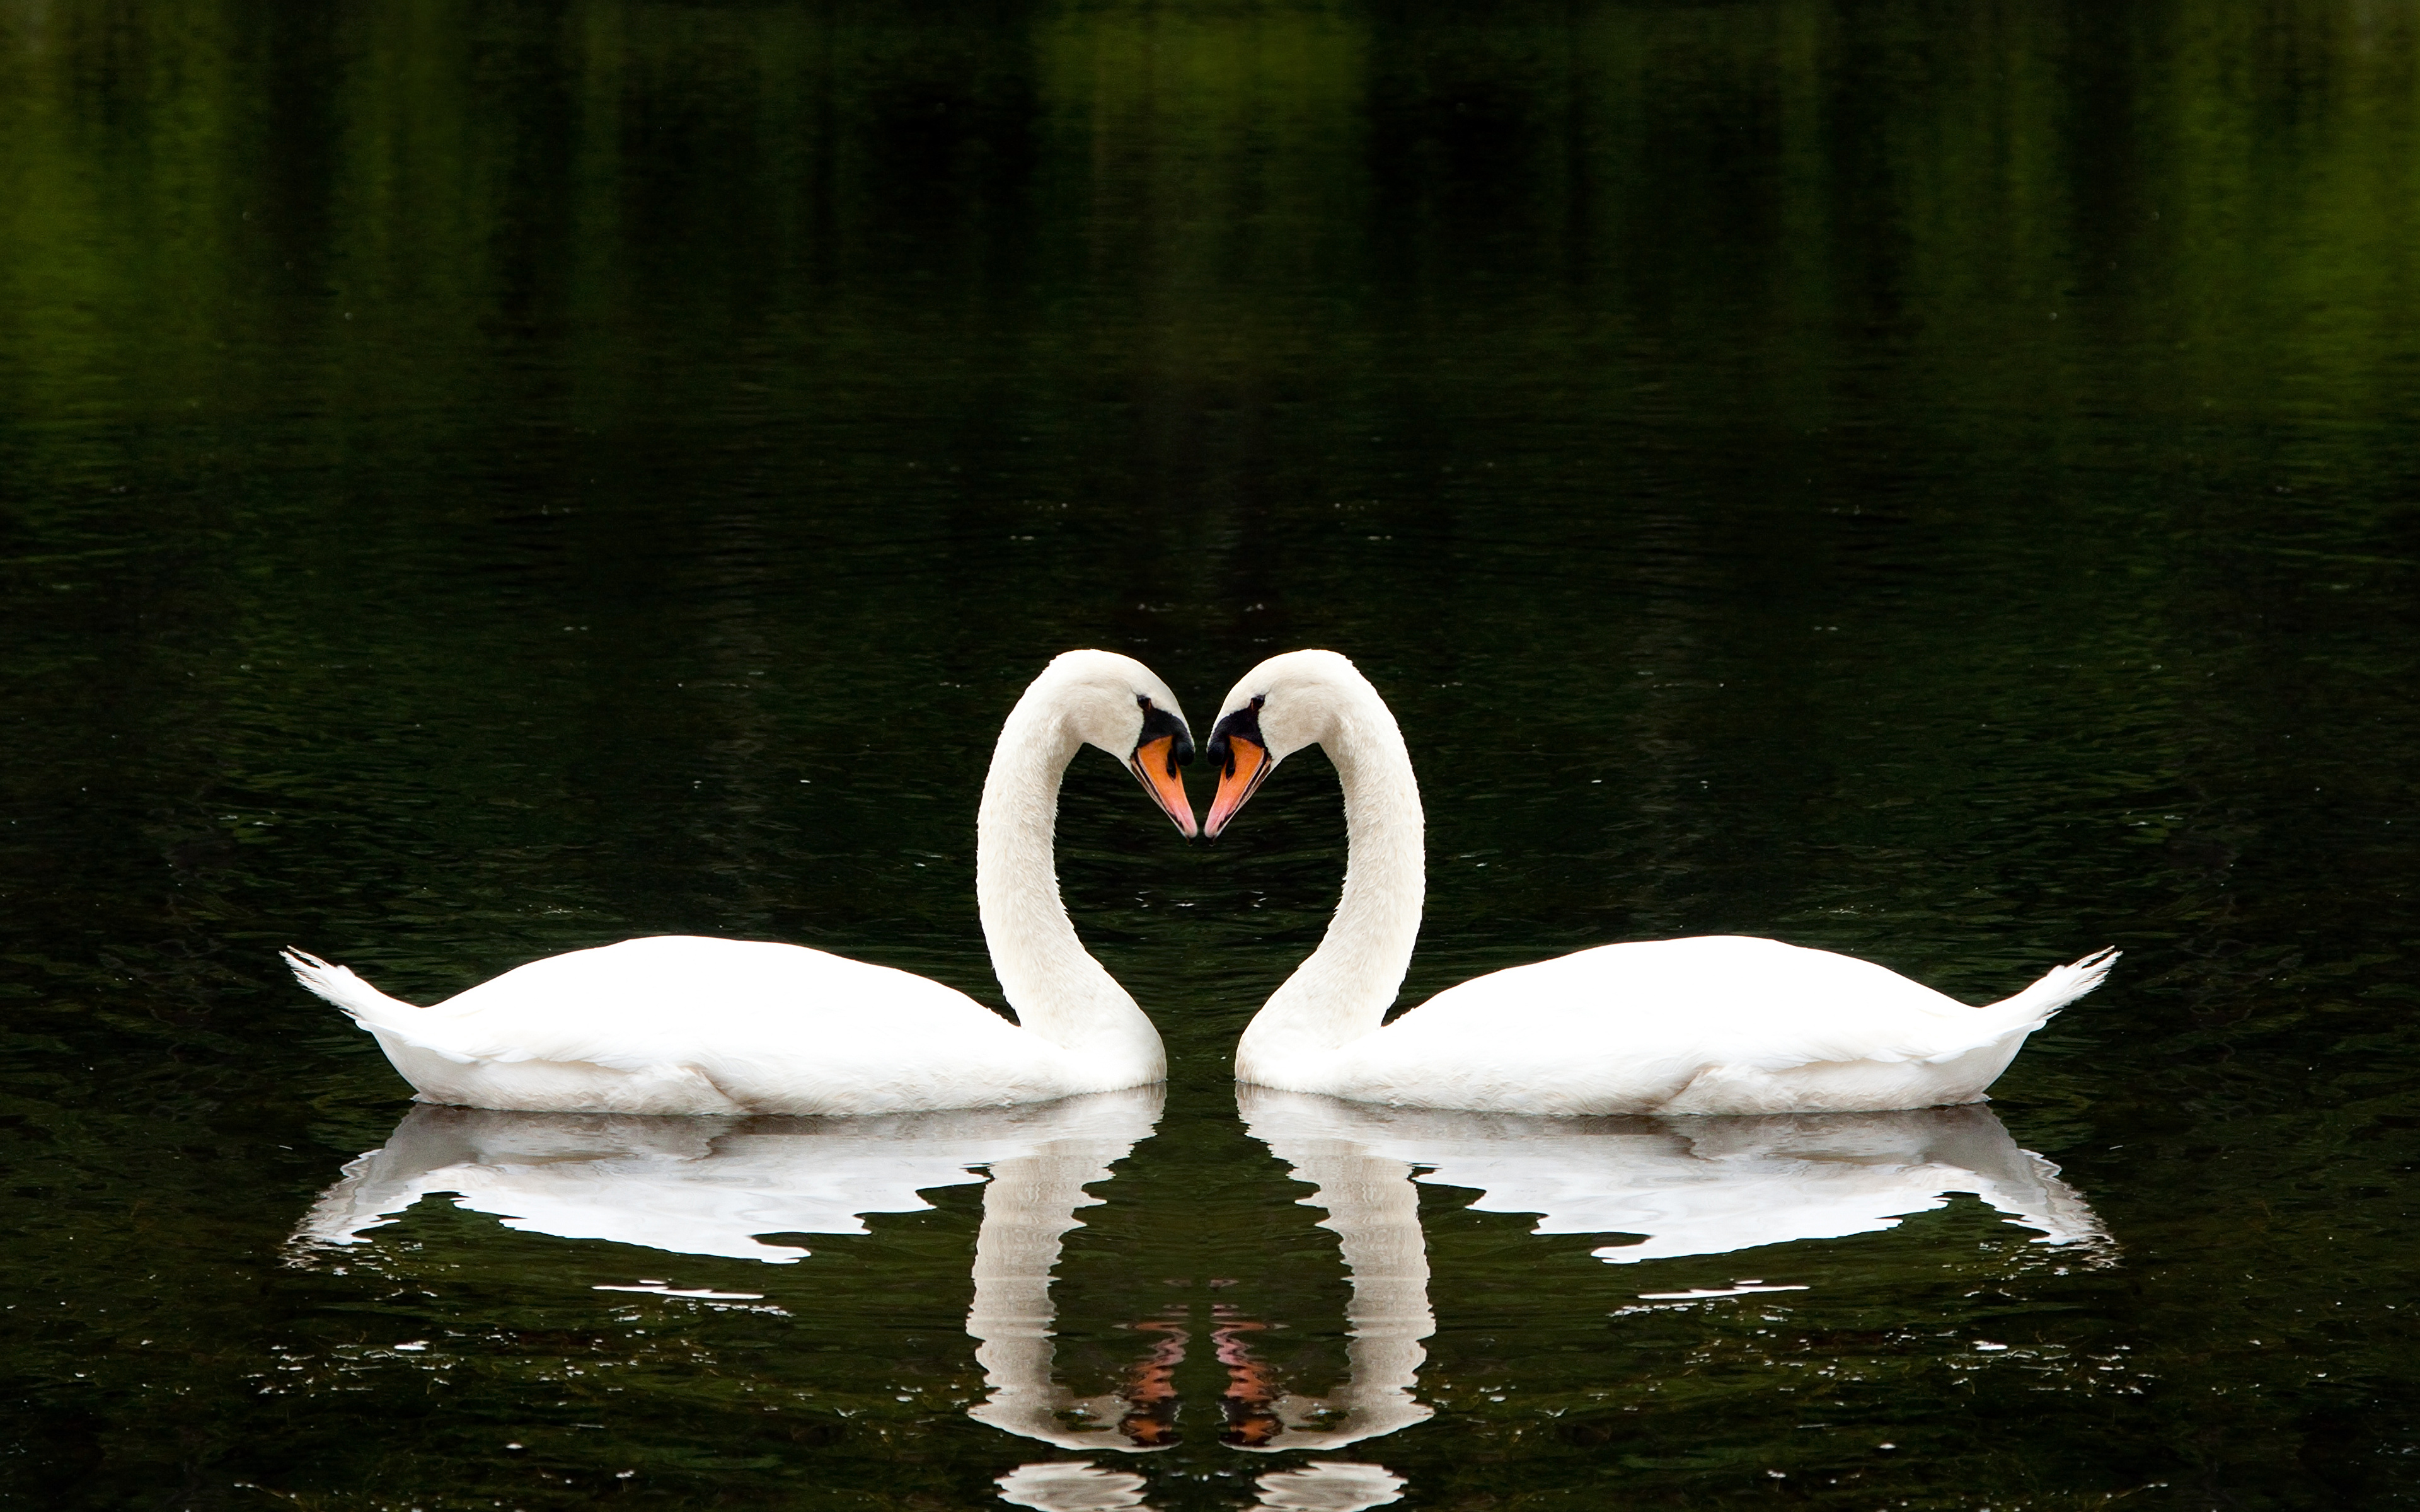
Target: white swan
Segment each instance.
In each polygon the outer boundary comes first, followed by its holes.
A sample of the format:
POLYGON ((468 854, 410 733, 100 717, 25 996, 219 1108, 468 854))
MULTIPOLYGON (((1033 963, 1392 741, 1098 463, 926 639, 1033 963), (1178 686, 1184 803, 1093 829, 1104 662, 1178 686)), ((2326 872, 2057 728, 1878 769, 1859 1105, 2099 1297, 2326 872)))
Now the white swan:
POLYGON ((1021 1027, 951 987, 905 972, 787 944, 684 936, 641 938, 535 961, 427 1009, 388 997, 350 972, 297 950, 285 955, 300 981, 365 1027, 423 1101, 500 1109, 697 1115, 739 1113, 854 1115, 1035 1102, 1156 1083, 1166 1072, 1160 1038, 1131 997, 1082 947, 1063 908, 1053 866, 1053 832, 1062 774, 1081 745, 1097 745, 1126 763, 1186 836, 1196 830, 1177 770, 1192 748, 1177 700, 1142 663, 1109 652, 1073 651, 1057 657, 1028 688, 1004 722, 979 803, 976 883, 981 921, 996 973, 1021 1027))
POLYGON ((1255 1015, 1239 1042, 1235 1075, 1246 1083, 1398 1105, 1543 1114, 1725 1114, 1878 1111, 1976 1102, 2047 1017, 2099 984, 2117 954, 2107 949, 2051 971, 2019 995, 1978 1010, 1865 961, 1759 938, 1711 936, 1606 946, 1483 976, 1447 990, 1382 1027, 1413 953, 1424 893, 1423 815, 1403 733, 1374 688, 1342 655, 1304 650, 1269 658, 1237 684, 1223 706, 1207 749, 1221 777, 1203 831, 1216 838, 1285 755, 1322 745, 1339 772, 1346 812, 1349 857, 1341 901, 1322 943, 1255 1015))

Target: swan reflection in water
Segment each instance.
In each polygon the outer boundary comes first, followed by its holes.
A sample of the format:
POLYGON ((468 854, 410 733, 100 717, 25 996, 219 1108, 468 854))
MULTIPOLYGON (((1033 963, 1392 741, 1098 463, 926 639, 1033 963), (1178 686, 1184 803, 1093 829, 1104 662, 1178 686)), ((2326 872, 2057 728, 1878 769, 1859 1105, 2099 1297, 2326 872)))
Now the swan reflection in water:
MULTIPOLYGON (((1249 1337, 1233 1320, 1212 1331, 1230 1378, 1224 1443, 1247 1451, 1332 1451, 1393 1433, 1434 1415, 1413 1394, 1435 1323, 1416 1181, 1478 1191, 1473 1209, 1538 1215, 1534 1232, 1641 1236, 1593 1252, 1609 1262, 1717 1257, 1761 1246, 1883 1231, 1966 1192, 2083 1264, 2104 1263, 2115 1248, 2098 1219, 2049 1162, 2020 1148, 1982 1105, 1874 1114, 1569 1119, 1403 1109, 1243 1086, 1237 1095, 1248 1130, 1315 1191, 1299 1202, 1326 1211, 1350 1282, 1345 1383, 1325 1396, 1288 1391, 1250 1356, 1249 1337)), ((1078 1461, 1026 1465, 1000 1479, 1003 1500, 1047 1512, 1147 1512, 1143 1476, 1078 1461)), ((1381 1465, 1329 1459, 1260 1477, 1258 1506, 1311 1512, 1360 1512, 1400 1500, 1405 1481, 1381 1465)), ((1758 1281, 1642 1297, 1683 1300, 1786 1288, 1758 1281)))
POLYGON ((1306 1180, 1325 1186, 1315 1162, 1347 1157, 1377 1164, 1357 1171, 1357 1180, 1374 1182, 1383 1169, 1418 1181, 1479 1191, 1475 1211, 1539 1215, 1533 1233, 1638 1235, 1639 1241, 1596 1249, 1597 1257, 1616 1263, 1722 1255, 1764 1245, 1885 1231, 1910 1215, 1945 1207, 1951 1194, 1971 1193, 2048 1247, 2074 1246, 2077 1257, 2096 1262, 2114 1252, 2107 1233, 2084 1199, 2058 1178, 2056 1165, 2017 1146, 1983 1104, 1880 1113, 1568 1119, 1401 1109, 1243 1086, 1238 1100, 1249 1128, 1306 1180))
POLYGON ((1163 1103, 1162 1088, 1151 1087, 1036 1104, 871 1118, 686 1118, 504 1112, 421 1104, 405 1116, 384 1147, 356 1158, 312 1209, 293 1236, 298 1255, 355 1244, 428 1196, 447 1192, 460 1208, 494 1215, 518 1231, 637 1245, 675 1254, 794 1263, 811 1252, 761 1235, 864 1234, 864 1214, 929 1210, 922 1192, 987 1180, 972 1272, 974 1298, 966 1322, 991 1393, 970 1415, 1006 1430, 1073 1450, 1148 1448, 1117 1424, 1149 1415, 1149 1407, 1114 1396, 1078 1398, 1052 1380, 1050 1279, 1078 1210, 1105 1200, 1087 1194, 1154 1129, 1163 1103), (1069 1429, 1066 1415, 1105 1424, 1097 1428, 1069 1429))
MULTIPOLYGON (((1332 1452, 1424 1422, 1435 1411, 1413 1395, 1435 1323, 1416 1181, 1478 1191, 1477 1210, 1537 1215, 1536 1233, 1641 1236, 1594 1252, 1612 1263, 1723 1255, 1759 1246, 1880 1231, 1968 1192, 2050 1244, 2097 1262, 2114 1248, 2086 1202, 1979 1105, 1888 1114, 1572 1119, 1397 1109, 1244 1086, 1238 1103, 1249 1132, 1315 1191, 1300 1202, 1326 1211, 1351 1286, 1344 1382, 1322 1396, 1291 1390, 1252 1356, 1253 1320, 1214 1315, 1212 1339, 1228 1377, 1221 1441, 1237 1450, 1332 1452)), ((792 1264, 810 1251, 762 1236, 865 1233, 864 1215, 927 1210, 923 1191, 986 1180, 967 1323, 989 1394, 969 1415, 1005 1431, 1079 1454, 1143 1452, 1173 1443, 1174 1366, 1186 1340, 1181 1323, 1140 1324, 1155 1346, 1119 1392, 1080 1398, 1054 1379, 1052 1275, 1078 1209, 1107 1200, 1088 1193, 1155 1128, 1162 1092, 1154 1088, 1008 1108, 848 1119, 689 1118, 510 1113, 424 1105, 412 1109, 384 1146, 353 1161, 296 1230, 300 1249, 349 1246, 434 1193, 522 1231, 644 1246, 670 1253, 792 1264)), ((1329 1458, 1259 1477, 1259 1506, 1310 1512, 1358 1512, 1399 1500, 1405 1483, 1383 1466, 1329 1458)), ((999 1479, 1003 1501, 1052 1512, 1143 1507, 1143 1477, 1076 1459, 1022 1465, 999 1479)), ((1770 1289, 1761 1281, 1649 1298, 1770 1289)))

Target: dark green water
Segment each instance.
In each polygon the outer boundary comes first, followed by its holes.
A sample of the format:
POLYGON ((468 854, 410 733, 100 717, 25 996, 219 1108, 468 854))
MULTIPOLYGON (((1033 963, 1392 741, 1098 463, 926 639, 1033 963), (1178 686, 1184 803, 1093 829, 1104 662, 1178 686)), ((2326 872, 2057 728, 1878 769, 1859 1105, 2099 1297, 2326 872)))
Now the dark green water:
MULTIPOLYGON (((0 1500, 43 1508, 993 1507, 1692 1507, 1746 1497, 1848 1507, 2341 1507, 2418 1504, 2420 1012, 2420 13, 2387 0, 1136 5, 0 0, 0 1500), (1062 876, 1086 938, 1164 1027, 1175 1068, 1156 1132, 1113 1159, 1055 1265, 1053 1379, 1084 1398, 1161 1369, 1156 1453, 1065 1449, 968 1416, 993 1394, 967 1328, 986 1205, 1019 1190, 996 1149, 845 1232, 772 1240, 791 1264, 570 1237, 505 1198, 429 1196, 341 1252, 287 1246, 349 1160, 407 1137, 405 1088, 366 1039, 287 980, 271 950, 300 943, 425 1001, 541 954, 657 932, 811 942, 993 994, 971 913, 971 810, 997 721, 1047 656, 1089 643, 1148 659, 1204 727, 1230 682, 1273 650, 1326 644, 1357 657, 1404 718, 1431 812, 1431 913, 1406 995, 1588 943, 1736 930, 1855 952, 1979 1002, 2103 943, 2128 952, 2110 985, 2035 1037, 1981 1119, 1876 1135, 2034 1151, 2059 1166, 2076 1242, 2029 1243, 1953 1158, 1870 1230, 1614 1263, 1656 1232, 1461 1184, 1433 1129, 1322 1146, 1423 1231, 1433 1327, 1402 1400, 1434 1414, 1345 1446, 1253 1455, 1220 1443, 1258 1372, 1329 1395, 1385 1341, 1347 1340, 1347 1257, 1286 1156, 1238 1119, 1226 1061, 1243 1022, 1316 936, 1342 866, 1335 786, 1315 756, 1290 764, 1216 849, 1186 847, 1110 762, 1079 762, 1062 815, 1062 876)), ((1854 1132, 1606 1124, 1492 1136, 1534 1161, 1590 1139, 1769 1219, 1855 1162, 1854 1132)), ((638 1133, 522 1130, 612 1209, 643 1185, 638 1133)), ((821 1180, 825 1130, 692 1130, 821 1180)), ((904 1160, 925 1134, 861 1133, 904 1160)))

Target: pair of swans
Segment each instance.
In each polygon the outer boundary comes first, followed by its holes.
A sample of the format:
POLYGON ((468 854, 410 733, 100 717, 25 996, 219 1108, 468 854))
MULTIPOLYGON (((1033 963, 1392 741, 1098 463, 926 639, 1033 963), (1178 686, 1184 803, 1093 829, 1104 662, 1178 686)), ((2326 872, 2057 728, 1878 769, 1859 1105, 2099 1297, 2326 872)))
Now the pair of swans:
MULTIPOLYGON (((788 1265, 807 1257, 799 1236, 865 1233, 864 1215, 928 1210, 923 1191, 985 1180, 966 1321, 987 1392, 969 1415, 1000 1430, 1079 1454, 1146 1452, 1177 1442, 1176 1361, 1202 1332, 1228 1371, 1218 1438, 1236 1450, 1335 1452, 1430 1419, 1416 1391, 1435 1321, 1418 1182, 1476 1192, 1475 1210, 1535 1215, 1534 1232, 1632 1237, 1594 1252, 1608 1264, 1662 1263, 1656 1283, 1683 1291, 1641 1291, 1641 1306, 1691 1305, 1726 1295, 1801 1289, 1779 1253, 1756 1262, 1775 1282, 1742 1283, 1713 1261, 1748 1249, 1882 1232, 1971 1191, 2063 1263, 2102 1263, 2114 1247, 2096 1216, 2050 1163, 2017 1147, 1989 1109, 1974 1106, 1873 1114, 1576 1120, 1386 1107, 1244 1085, 1237 1106, 1249 1134, 1313 1191, 1300 1204, 1324 1211, 1350 1282, 1342 1384, 1320 1393, 1251 1357, 1252 1328, 1295 1319, 1197 1319, 1195 1307, 1136 1325, 1153 1350, 1109 1392, 1082 1396, 1058 1381, 1051 1288, 1067 1233, 1160 1117, 1161 1090, 1152 1086, 1035 1105, 845 1119, 651 1119, 418 1107, 321 1196, 295 1232, 297 1258, 356 1247, 426 1197, 440 1195, 525 1232, 644 1247, 669 1254, 788 1265)), ((1391 1501, 1402 1481, 1374 1467, 1331 1462, 1263 1479, 1264 1506, 1336 1505, 1320 1496, 1391 1501)), ((1023 1467, 1001 1479, 1005 1499, 1032 1506, 1140 1504, 1084 1500, 1134 1478, 1063 1461, 1023 1467)), ((601 1290, 760 1301, 659 1280, 601 1290)))
MULTIPOLYGON (((1011 710, 992 759, 978 811, 977 889, 981 924, 1016 1026, 960 992, 919 977, 794 945, 678 936, 644 938, 536 961, 426 1009, 387 996, 347 969, 297 951, 286 957, 300 980, 365 1027, 424 1101, 504 1109, 662 1114, 863 1115, 1038 1102, 1155 1084, 1166 1073, 1164 1049, 1148 1017, 1080 944, 1057 888, 1052 841, 1061 778, 1081 746, 1097 746, 1126 764, 1184 835, 1196 833, 1180 772, 1193 747, 1175 695, 1138 660, 1079 650, 1057 657, 1011 710)), ((1203 833, 1218 835, 1286 755, 1320 745, 1342 780, 1350 850, 1341 902, 1322 943, 1260 1011, 1239 1042, 1235 1074, 1248 1084, 1399 1105, 1544 1115, 1876 1111, 1978 1101, 2034 1028, 2102 981, 2114 950, 2059 966, 2004 1002, 1974 1009, 1868 962, 1765 939, 1711 936, 1603 947, 1474 979, 1381 1026, 1409 964, 1424 901, 1423 812, 1402 732, 1374 687, 1341 655, 1303 650, 1265 660, 1229 694, 1207 748, 1221 775, 1203 833)))

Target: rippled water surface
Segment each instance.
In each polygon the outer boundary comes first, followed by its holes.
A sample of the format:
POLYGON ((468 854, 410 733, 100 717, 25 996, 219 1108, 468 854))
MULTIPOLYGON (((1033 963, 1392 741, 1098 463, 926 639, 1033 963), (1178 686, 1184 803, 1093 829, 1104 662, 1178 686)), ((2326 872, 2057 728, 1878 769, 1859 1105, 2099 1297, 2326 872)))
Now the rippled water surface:
POLYGON ((0 1501, 44 1507, 1510 1508, 1693 1507, 1749 1497, 1843 1507, 2337 1507, 2419 1504, 2419 1161, 2420 14, 2388 0, 1228 5, 0 1, 0 1501), (423 1002, 542 954, 658 932, 796 940, 923 972, 997 1002, 971 909, 972 810, 992 733, 1026 679, 1070 645, 1128 650, 1170 679, 1201 731, 1245 668, 1299 644, 1351 654, 1403 718, 1430 812, 1431 903, 1407 1002, 1478 972, 1610 940, 1746 931, 1859 954, 1978 1002, 2105 943, 2127 952, 2110 984, 2038 1034, 1985 1107, 1864 1118, 1538 1122, 1236 1094, 1227 1062, 1243 1023, 1318 935, 1342 868, 1334 778, 1306 753, 1215 848, 1186 845, 1109 760, 1078 760, 1061 817, 1063 883, 1085 937, 1165 1030, 1168 1088, 1047 1108, 863 1120, 545 1119, 414 1106, 373 1043, 285 978, 273 949, 302 944, 423 1002))

